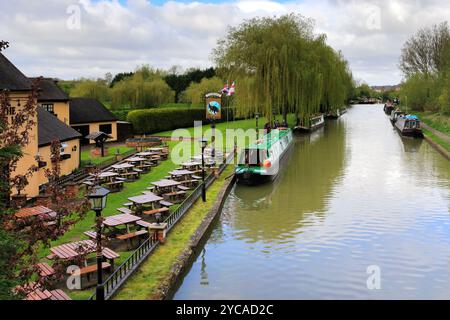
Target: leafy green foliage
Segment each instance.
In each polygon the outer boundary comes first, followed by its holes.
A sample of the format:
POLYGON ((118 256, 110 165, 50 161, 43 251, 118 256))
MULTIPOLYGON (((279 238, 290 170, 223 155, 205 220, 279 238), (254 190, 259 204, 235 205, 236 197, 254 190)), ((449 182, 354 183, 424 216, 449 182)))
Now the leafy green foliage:
POLYGON ((164 71, 153 69, 148 66, 141 66, 131 77, 127 77, 116 84, 111 90, 111 107, 115 109, 127 107, 130 108, 138 108, 153 107, 160 104, 174 102, 175 97, 175 93, 167 84, 164 80, 164 71))
POLYGON ((216 73, 214 68, 210 68, 203 70, 193 68, 188 70, 182 74, 176 74, 176 67, 175 70, 166 75, 164 79, 169 86, 175 91, 175 102, 179 102, 181 93, 187 89, 190 84, 195 83, 200 83, 204 78, 208 79, 214 77, 216 73))
POLYGON ((213 77, 211 78, 204 78, 198 83, 192 82, 186 90, 182 93, 180 101, 193 104, 203 104, 205 100, 205 94, 213 92, 219 92, 223 87, 223 81, 217 77, 213 77))
POLYGON ((235 100, 238 115, 249 115, 255 112, 261 112, 272 120, 274 114, 283 114, 284 118, 289 113, 294 113, 307 122, 311 115, 320 111, 324 112, 342 107, 350 94, 353 86, 353 80, 347 64, 340 53, 335 51, 326 44, 324 35, 314 35, 312 21, 307 19, 300 15, 291 14, 275 18, 256 18, 246 21, 237 27, 232 27, 227 33, 227 37, 219 41, 217 48, 213 51, 213 56, 219 68, 221 74, 226 78, 236 80, 237 92, 235 100))
POLYGON ((201 121, 205 119, 206 112, 204 108, 174 109, 175 108, 162 109, 159 108, 155 109, 132 110, 128 115, 127 120, 132 123, 135 133, 140 134, 146 134, 170 130, 178 128, 191 127, 195 121, 201 121))

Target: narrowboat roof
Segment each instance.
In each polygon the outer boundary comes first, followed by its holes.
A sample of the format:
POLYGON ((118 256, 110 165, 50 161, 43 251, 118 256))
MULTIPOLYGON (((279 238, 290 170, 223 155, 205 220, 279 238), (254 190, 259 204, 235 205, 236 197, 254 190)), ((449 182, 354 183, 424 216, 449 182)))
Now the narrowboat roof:
POLYGON ((268 149, 274 144, 289 133, 292 129, 275 129, 273 130, 272 130, 256 143, 249 146, 248 149, 268 149))

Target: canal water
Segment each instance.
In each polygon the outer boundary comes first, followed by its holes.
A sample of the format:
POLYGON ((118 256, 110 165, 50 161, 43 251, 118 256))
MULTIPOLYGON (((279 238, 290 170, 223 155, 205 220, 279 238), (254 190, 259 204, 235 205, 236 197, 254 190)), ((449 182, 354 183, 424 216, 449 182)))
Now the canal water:
POLYGON ((220 219, 215 225, 209 238, 174 295, 174 299, 413 299, 417 298, 450 299, 450 163, 425 141, 403 138, 394 129, 379 105, 360 106, 356 105, 338 120, 328 122, 325 128, 309 136, 297 137, 293 147, 284 161, 282 172, 274 183, 256 187, 235 186, 225 203, 220 219))

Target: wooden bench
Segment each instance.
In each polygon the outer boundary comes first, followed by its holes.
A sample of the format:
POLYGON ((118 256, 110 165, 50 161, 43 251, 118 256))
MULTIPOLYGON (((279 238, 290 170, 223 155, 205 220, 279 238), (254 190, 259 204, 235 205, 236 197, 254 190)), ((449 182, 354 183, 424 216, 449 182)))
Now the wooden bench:
POLYGON ((105 184, 105 186, 109 187, 109 189, 112 189, 116 191, 120 191, 123 187, 123 183, 125 182, 121 181, 116 181, 114 182, 110 182, 105 184))
POLYGON ((141 169, 137 168, 133 168, 133 171, 138 173, 142 173, 144 171, 141 169))
POLYGON ((178 185, 178 189, 182 190, 183 191, 187 191, 191 189, 191 188, 180 185, 179 187, 178 185))
POLYGON ((140 220, 136 222, 136 225, 143 227, 147 229, 152 225, 151 223, 144 221, 140 220))
POLYGON ((133 214, 133 211, 127 208, 119 208, 116 210, 124 214, 133 214))
POLYGON ((202 177, 200 176, 194 175, 190 176, 194 179, 198 180, 202 180, 202 177))
POLYGON ((140 230, 135 232, 134 232, 117 236, 116 238, 120 240, 126 240, 130 239, 135 238, 148 233, 148 231, 144 230, 140 230))
MULTIPOLYGON (((95 265, 90 265, 79 269, 79 272, 80 280, 83 275, 86 275, 89 282, 90 274, 97 272, 98 268, 97 269, 97 264, 93 264, 95 265)), ((102 262, 102 270, 109 269, 112 271, 112 267, 110 263, 106 262, 102 262)), ((66 272, 71 275, 72 275, 76 272, 75 270, 72 272, 66 272)))
POLYGON ((58 301, 67 300, 72 300, 64 291, 60 289, 56 289, 51 291, 50 292, 52 296, 50 299, 51 300, 60 300, 58 301))
POLYGON ((152 210, 144 211, 143 214, 146 215, 153 215, 159 213, 164 213, 169 212, 169 208, 165 207, 161 207, 163 208, 160 208, 152 210))
POLYGON ((124 203, 123 206, 128 207, 128 208, 133 206, 133 203, 131 202, 127 202, 129 203, 124 203))

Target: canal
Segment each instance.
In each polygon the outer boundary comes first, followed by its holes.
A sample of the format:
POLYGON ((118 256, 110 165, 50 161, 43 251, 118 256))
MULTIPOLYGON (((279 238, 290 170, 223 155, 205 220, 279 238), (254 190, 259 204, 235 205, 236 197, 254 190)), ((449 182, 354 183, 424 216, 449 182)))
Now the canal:
POLYGON ((284 160, 282 172, 274 183, 256 187, 235 186, 226 201, 221 215, 204 246, 174 295, 173 299, 381 299, 450 298, 450 163, 424 141, 400 137, 379 105, 360 106, 356 105, 338 120, 328 122, 326 127, 309 136, 299 137, 284 160), (379 289, 367 289, 368 268, 380 276, 379 289))

